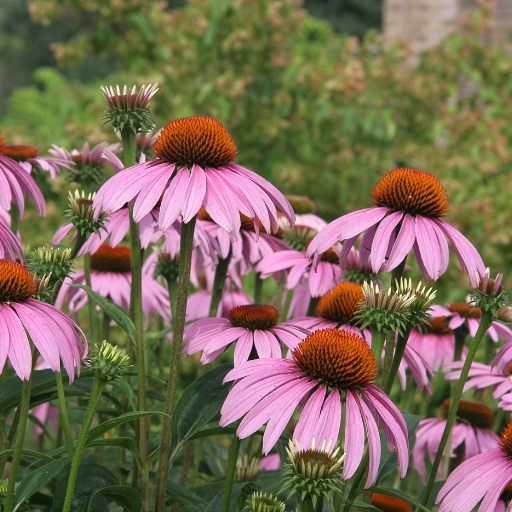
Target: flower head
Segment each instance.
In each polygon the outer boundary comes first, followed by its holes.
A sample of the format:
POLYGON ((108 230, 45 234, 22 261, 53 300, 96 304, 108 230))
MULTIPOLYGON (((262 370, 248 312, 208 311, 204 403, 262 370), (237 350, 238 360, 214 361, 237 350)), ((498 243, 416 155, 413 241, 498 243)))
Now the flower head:
POLYGON ((205 364, 209 363, 224 351, 230 344, 235 343, 234 363, 235 367, 248 360, 254 348, 259 358, 280 358, 282 351, 282 344, 292 350, 304 337, 307 332, 303 329, 285 322, 279 323, 279 311, 272 306, 263 304, 247 304, 234 307, 230 312, 229 318, 208 318, 199 320, 188 327, 186 332, 184 354, 189 355, 202 350, 201 362, 205 364))
MULTIPOLYGON (((453 428, 450 448, 454 464, 457 464, 478 454, 496 447, 498 438, 491 429, 494 423, 494 415, 492 409, 483 403, 462 399, 457 410, 457 418, 453 428)), ((413 451, 413 461, 420 477, 424 479, 427 473, 424 459, 426 455, 433 461, 445 426, 451 399, 446 399, 441 406, 441 412, 442 418, 429 418, 421 420, 416 435, 416 441, 413 451)))
POLYGON ((295 493, 299 494, 302 503, 307 496, 315 509, 319 501, 323 499, 329 499, 329 493, 333 491, 338 493, 342 492, 341 480, 342 472, 342 465, 345 455, 338 456, 339 448, 332 451, 330 448, 332 443, 323 442, 321 446, 317 447, 314 438, 310 448, 301 447, 297 440, 290 440, 287 450, 289 464, 285 465, 283 470, 284 484, 280 491, 289 490, 288 499, 295 493))
POLYGON ((163 129, 154 145, 156 160, 141 163, 118 173, 102 186, 95 200, 95 208, 113 212, 134 199, 134 219, 138 222, 161 201, 159 223, 160 229, 165 230, 181 215, 183 222, 188 223, 203 206, 214 221, 236 238, 241 226, 240 212, 252 219, 256 226, 259 218, 266 232, 278 231, 278 207, 291 224, 294 220, 294 213, 288 201, 275 187, 258 175, 232 161, 238 152, 230 135, 220 122, 212 118, 199 116, 180 119, 171 122, 163 129))
POLYGON ((267 426, 263 438, 263 451, 267 454, 279 438, 299 404, 304 405, 293 435, 302 446, 310 446, 314 437, 320 443, 338 440, 343 409, 346 423, 344 447, 346 454, 342 478, 348 478, 354 474, 363 456, 364 444, 361 440, 367 435, 369 446, 370 461, 366 487, 375 481, 378 469, 381 449, 378 424, 382 424, 389 447, 397 451, 400 474, 404 477, 408 463, 408 443, 406 426, 402 415, 385 394, 372 383, 377 374, 377 366, 370 348, 363 338, 349 331, 333 329, 324 329, 310 334, 294 349, 292 359, 278 359, 272 358, 248 361, 238 366, 226 376, 225 381, 235 381, 221 410, 221 427, 243 417, 236 434, 241 438, 249 436, 267 422, 267 426))
POLYGON ((148 132, 154 128, 154 117, 152 112, 148 105, 149 101, 158 90, 158 83, 142 85, 137 94, 135 84, 130 91, 126 85, 124 85, 122 92, 117 84, 115 88, 111 86, 101 86, 100 89, 108 104, 108 108, 103 116, 105 120, 105 128, 112 126, 117 130, 121 131, 127 128, 131 130, 135 133, 144 132, 148 132))
POLYGON ((62 312, 50 305, 32 298, 37 290, 37 285, 25 266, 15 262, 0 259, 0 368, 3 368, 8 357, 18 376, 23 380, 28 380, 32 372, 32 356, 30 340, 54 372, 60 371, 61 359, 71 382, 73 381, 75 368, 80 372, 80 363, 87 351, 87 343, 84 335, 80 328, 62 312))
POLYGON ((98 371, 102 379, 106 381, 119 380, 124 372, 126 372, 132 365, 129 364, 129 356, 120 348, 111 344, 104 340, 100 345, 96 345, 89 356, 88 360, 92 368, 98 371))
POLYGON ((310 244, 307 254, 316 257, 337 241, 345 241, 341 258, 341 265, 360 234, 364 233, 361 245, 370 248, 370 260, 373 272, 378 272, 382 268, 387 271, 393 270, 404 261, 408 254, 412 250, 424 277, 436 280, 446 271, 449 255, 447 238, 451 243, 463 269, 468 275, 472 284, 476 285, 475 271, 483 274, 484 266, 482 259, 475 248, 463 235, 447 222, 440 218, 447 213, 449 205, 446 194, 438 179, 432 174, 411 169, 394 169, 384 176, 375 186, 371 193, 372 199, 376 206, 347 214, 332 222, 317 235, 310 244))
POLYGON ((3 149, 7 147, 2 143, 0 146, 0 208, 9 211, 12 205, 17 205, 19 212, 21 218, 24 214, 25 202, 25 196, 30 197, 33 201, 37 212, 43 217, 46 213, 46 204, 42 193, 34 180, 25 169, 18 161, 3 153, 3 149))
POLYGON ((498 447, 486 451, 466 460, 452 472, 437 495, 436 502, 439 506, 438 512, 470 512, 480 503, 478 510, 482 512, 491 512, 497 510, 505 510, 511 501, 510 486, 512 479, 512 420, 503 430, 499 439, 498 447))
POLYGON ((286 505, 276 497, 271 494, 267 495, 266 493, 260 492, 256 492, 251 495, 243 509, 242 512, 285 512, 286 505))
POLYGON ((498 273, 495 279, 490 278, 490 271, 487 267, 484 272, 479 274, 475 272, 475 277, 478 278, 476 286, 473 286, 474 290, 473 294, 471 298, 475 306, 482 309, 485 312, 489 311, 492 312, 494 317, 498 317, 498 311, 510 305, 508 298, 506 293, 501 285, 503 278, 503 274, 498 273))

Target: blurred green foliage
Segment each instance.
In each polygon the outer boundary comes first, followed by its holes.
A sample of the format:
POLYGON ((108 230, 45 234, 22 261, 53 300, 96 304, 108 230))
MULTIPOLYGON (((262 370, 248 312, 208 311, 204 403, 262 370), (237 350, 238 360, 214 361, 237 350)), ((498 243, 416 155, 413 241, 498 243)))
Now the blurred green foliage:
MULTIPOLYGON (((452 205, 446 220, 457 226, 475 244, 493 271, 505 271, 512 266, 512 210, 508 205, 512 192, 512 127, 508 117, 512 96, 512 62, 502 47, 487 47, 483 37, 490 24, 491 14, 483 9, 465 22, 463 29, 421 55, 412 55, 406 45, 387 44, 378 33, 368 33, 363 40, 336 33, 329 24, 307 14, 299 0, 190 0, 184 7, 168 8, 167 3, 148 0, 31 0, 30 7, 33 19, 46 23, 70 13, 93 20, 69 40, 54 47, 61 64, 74 64, 88 55, 114 57, 123 74, 113 74, 102 80, 102 84, 160 82, 161 89, 153 102, 160 127, 174 118, 190 115, 210 115, 220 119, 231 132, 239 148, 239 162, 269 178, 287 193, 306 194, 317 201, 319 214, 330 220, 354 209, 368 206, 371 188, 382 175, 397 166, 411 167, 437 174, 446 188, 452 205)), ((108 135, 101 132, 101 114, 104 104, 96 82, 86 86, 66 78, 59 70, 44 68, 35 74, 35 85, 15 90, 1 125, 8 143, 24 141, 44 148, 55 142, 80 148, 86 138, 94 143, 108 135)))

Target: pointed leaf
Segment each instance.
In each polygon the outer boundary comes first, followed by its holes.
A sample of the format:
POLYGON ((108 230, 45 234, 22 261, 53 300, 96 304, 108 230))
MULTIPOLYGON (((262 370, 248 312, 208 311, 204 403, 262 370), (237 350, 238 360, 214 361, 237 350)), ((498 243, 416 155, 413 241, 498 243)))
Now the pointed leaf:
POLYGON ((72 284, 71 286, 84 289, 91 299, 93 299, 106 314, 129 335, 133 341, 135 338, 135 328, 132 321, 123 309, 98 294, 86 285, 72 284))
POLYGON ((207 502, 197 495, 191 492, 178 484, 168 480, 166 486, 166 490, 167 494, 171 496, 176 502, 183 506, 187 507, 187 510, 191 511, 203 512, 206 508, 208 504, 207 502))
POLYGON ((16 489, 13 512, 14 512, 31 496, 45 485, 61 471, 65 466, 71 462, 72 458, 71 456, 56 460, 55 460, 45 465, 30 472, 19 484, 16 489))
POLYGON ((118 417, 108 420, 93 428, 89 432, 87 437, 86 446, 93 441, 93 440, 119 425, 145 416, 158 415, 162 415, 162 412, 155 411, 151 412, 139 411, 132 412, 126 413, 118 417))
POLYGON ((229 385, 222 384, 224 378, 232 368, 232 364, 224 364, 206 373, 187 387, 177 404, 173 415, 172 438, 171 447, 175 452, 177 447, 208 423, 220 410, 229 390, 229 385))
POLYGON ((116 485, 112 486, 108 486, 98 490, 92 497, 88 510, 91 510, 92 501, 96 495, 100 494, 109 500, 121 505, 127 512, 140 512, 142 508, 142 503, 140 493, 131 486, 123 485, 116 485))
MULTIPOLYGON (((238 498, 242 489, 249 483, 234 483, 231 493, 230 502, 229 512, 235 512, 235 508, 233 506, 235 502, 238 498)), ((222 509, 222 506, 224 491, 218 493, 209 504, 205 511, 206 512, 217 512, 222 509)))

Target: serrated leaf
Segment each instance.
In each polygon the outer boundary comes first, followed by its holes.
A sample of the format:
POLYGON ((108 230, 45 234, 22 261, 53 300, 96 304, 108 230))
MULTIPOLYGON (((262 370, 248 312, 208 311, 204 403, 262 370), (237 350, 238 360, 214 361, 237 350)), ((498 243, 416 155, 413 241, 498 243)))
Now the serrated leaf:
POLYGON ((18 485, 14 497, 14 505, 13 512, 14 512, 31 496, 45 485, 61 471, 65 466, 71 462, 73 456, 69 456, 61 459, 55 460, 45 465, 30 472, 18 485))
POLYGON ((109 500, 121 505, 127 512, 141 512, 142 504, 140 494, 137 490, 130 486, 124 485, 115 485, 113 486, 108 486, 98 490, 92 497, 88 510, 91 510, 92 502, 95 496, 100 494, 109 500))
POLYGON ((177 404, 175 409, 173 418, 171 447, 174 453, 180 445, 198 431, 205 425, 210 422, 215 415, 219 413, 229 390, 229 386, 222 384, 223 379, 232 368, 232 364, 224 364, 206 373, 187 387, 177 404))
POLYGON ((87 293, 90 298, 94 300, 103 311, 118 325, 128 334, 133 342, 135 339, 135 328, 132 321, 123 309, 98 294, 86 285, 72 284, 71 286, 83 289, 87 293))

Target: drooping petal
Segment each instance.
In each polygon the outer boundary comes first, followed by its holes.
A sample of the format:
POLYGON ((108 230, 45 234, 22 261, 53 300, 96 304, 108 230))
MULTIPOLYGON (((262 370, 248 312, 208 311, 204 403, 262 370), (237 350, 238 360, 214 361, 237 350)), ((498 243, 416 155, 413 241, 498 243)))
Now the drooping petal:
POLYGON ((373 242, 371 248, 370 259, 372 267, 372 271, 376 273, 380 270, 385 260, 393 233, 403 216, 403 212, 393 212, 384 218, 379 224, 374 236, 373 242))
POLYGON ((10 307, 3 305, 1 312, 9 333, 10 342, 9 351, 9 359, 15 371, 21 380, 26 380, 30 379, 32 368, 32 354, 26 332, 19 318, 10 307))
POLYGON ((365 443, 365 433, 363 420, 356 400, 352 391, 347 390, 346 395, 346 409, 345 432, 344 446, 345 456, 343 472, 343 479, 345 480, 353 476, 359 465, 362 459, 365 443))

